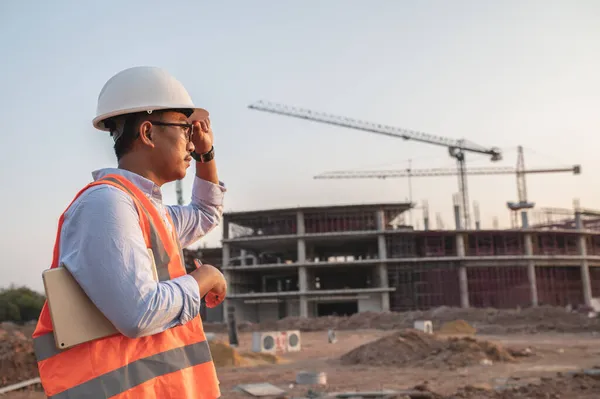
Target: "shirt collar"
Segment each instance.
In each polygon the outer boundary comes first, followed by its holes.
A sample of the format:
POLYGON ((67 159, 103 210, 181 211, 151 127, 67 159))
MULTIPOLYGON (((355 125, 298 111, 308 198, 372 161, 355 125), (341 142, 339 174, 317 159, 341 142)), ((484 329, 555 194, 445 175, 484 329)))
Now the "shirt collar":
POLYGON ((150 180, 133 172, 118 168, 103 168, 92 172, 92 176, 95 181, 104 177, 110 174, 116 174, 125 177, 145 194, 151 198, 162 202, 162 194, 159 186, 150 180))

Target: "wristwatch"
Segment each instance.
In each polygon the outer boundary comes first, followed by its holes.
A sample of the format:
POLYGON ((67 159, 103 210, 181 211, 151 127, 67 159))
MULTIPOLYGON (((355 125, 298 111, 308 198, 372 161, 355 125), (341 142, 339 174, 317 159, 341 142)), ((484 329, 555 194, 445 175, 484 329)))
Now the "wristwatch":
POLYGON ((190 154, 195 160, 199 162, 204 163, 208 162, 214 159, 214 145, 208 152, 201 154, 199 154, 194 151, 190 154))

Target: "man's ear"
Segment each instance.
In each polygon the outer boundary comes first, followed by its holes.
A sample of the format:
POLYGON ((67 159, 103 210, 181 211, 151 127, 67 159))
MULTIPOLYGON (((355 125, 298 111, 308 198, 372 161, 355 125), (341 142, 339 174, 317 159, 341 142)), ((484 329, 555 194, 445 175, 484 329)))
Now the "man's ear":
POLYGON ((149 146, 154 147, 154 144, 152 140, 152 125, 150 122, 146 121, 139 125, 139 133, 140 139, 142 143, 149 146))

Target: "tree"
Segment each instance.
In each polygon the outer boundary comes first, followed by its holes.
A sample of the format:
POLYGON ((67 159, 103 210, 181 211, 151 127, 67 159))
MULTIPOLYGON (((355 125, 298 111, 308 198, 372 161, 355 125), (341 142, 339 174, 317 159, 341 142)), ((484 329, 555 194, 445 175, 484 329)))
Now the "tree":
POLYGON ((23 322, 34 320, 38 318, 45 300, 44 296, 26 287, 18 287, 11 286, 10 288, 0 290, 0 321, 23 322))

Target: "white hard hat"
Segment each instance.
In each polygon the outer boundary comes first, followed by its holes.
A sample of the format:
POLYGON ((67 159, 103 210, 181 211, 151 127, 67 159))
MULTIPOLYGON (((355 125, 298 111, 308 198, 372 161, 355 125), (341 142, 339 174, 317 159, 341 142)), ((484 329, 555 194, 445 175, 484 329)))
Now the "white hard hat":
POLYGON ((126 114, 147 111, 170 109, 185 109, 190 111, 188 117, 192 120, 201 120, 208 117, 207 111, 194 105, 188 93, 182 84, 165 70, 157 67, 141 66, 126 69, 116 74, 106 82, 99 95, 98 99, 96 116, 93 120, 93 126, 100 130, 106 131, 110 129, 104 125, 104 121, 109 118, 126 114))

